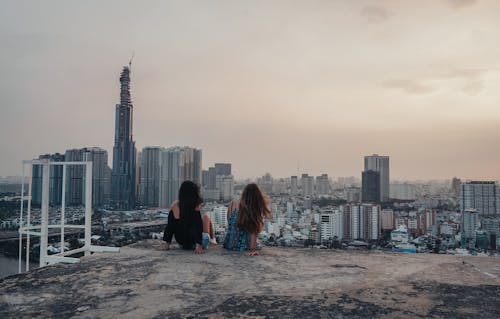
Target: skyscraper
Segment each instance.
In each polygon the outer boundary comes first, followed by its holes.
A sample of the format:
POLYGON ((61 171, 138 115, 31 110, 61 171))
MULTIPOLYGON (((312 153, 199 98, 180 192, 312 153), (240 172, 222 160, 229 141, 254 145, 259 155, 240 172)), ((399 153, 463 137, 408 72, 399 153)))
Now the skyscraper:
POLYGON ((133 123, 133 107, 130 92, 130 63, 129 66, 123 67, 120 78, 121 87, 120 94, 120 104, 116 104, 115 117, 115 137, 113 151, 113 158, 111 196, 111 203, 115 208, 122 209, 131 209, 135 206, 136 174, 136 153, 135 142, 132 135, 133 123))
MULTIPOLYGON (((92 207, 101 207, 109 201, 109 182, 110 175, 108 163, 108 155, 106 150, 98 147, 91 147, 79 149, 70 149, 65 152, 65 162, 92 161, 92 207)), ((66 200, 67 205, 74 206, 85 204, 85 167, 78 165, 68 165, 67 170, 66 200)))
POLYGON ((372 155, 364 157, 364 171, 372 170, 380 173, 380 201, 384 202, 389 200, 389 182, 390 178, 389 169, 389 156, 380 156, 377 154, 372 155))
MULTIPOLYGON (((61 204, 62 194, 62 181, 63 167, 60 165, 51 165, 50 168, 49 197, 49 201, 50 205, 57 205, 61 204)), ((42 165, 33 165, 32 180, 32 200, 35 205, 41 205, 42 189, 42 180, 43 172, 42 165)), ((39 159, 49 160, 53 162, 64 162, 64 155, 57 153, 51 154, 40 155, 39 159)))
POLYGON ((380 173, 376 171, 371 170, 367 170, 362 173, 362 201, 367 202, 380 202, 381 196, 380 173))
POLYGON ((318 196, 322 196, 329 195, 330 193, 330 188, 328 176, 327 174, 322 174, 321 176, 317 176, 316 179, 316 192, 318 196))
MULTIPOLYGON (((101 207, 109 202, 110 188, 110 169, 108 165, 108 154, 106 150, 98 147, 91 147, 82 149, 84 161, 92 161, 92 207, 101 207)), ((82 195, 82 204, 84 204, 84 198, 82 195)))
POLYGON ((312 197, 314 192, 314 177, 307 174, 302 174, 301 179, 302 195, 305 197, 312 197))
MULTIPOLYGON (((71 165, 67 167, 66 194, 66 204, 69 206, 76 206, 84 204, 84 185, 85 167, 78 165, 71 165)), ((65 151, 65 162, 79 162, 84 161, 84 153, 82 149, 70 149, 65 151)))
POLYGON ((201 150, 188 147, 170 147, 172 148, 163 149, 159 155, 160 164, 159 168, 160 172, 159 201, 159 207, 169 207, 178 197, 179 188, 183 181, 190 180, 199 184, 201 181, 201 164, 202 152, 201 150))
POLYGON ((159 147, 144 147, 142 153, 140 167, 140 194, 139 199, 142 204, 151 207, 159 207, 160 168, 160 154, 163 148, 159 147))

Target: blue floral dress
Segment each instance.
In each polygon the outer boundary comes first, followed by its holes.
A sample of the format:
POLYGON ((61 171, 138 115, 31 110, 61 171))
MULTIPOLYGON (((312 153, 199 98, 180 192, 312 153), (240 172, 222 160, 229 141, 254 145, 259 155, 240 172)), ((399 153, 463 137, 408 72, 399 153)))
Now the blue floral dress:
POLYGON ((251 238, 249 232, 237 226, 238 210, 237 208, 234 208, 229 218, 228 225, 228 230, 224 242, 223 247, 230 250, 234 250, 241 251, 250 250, 251 242, 251 238))

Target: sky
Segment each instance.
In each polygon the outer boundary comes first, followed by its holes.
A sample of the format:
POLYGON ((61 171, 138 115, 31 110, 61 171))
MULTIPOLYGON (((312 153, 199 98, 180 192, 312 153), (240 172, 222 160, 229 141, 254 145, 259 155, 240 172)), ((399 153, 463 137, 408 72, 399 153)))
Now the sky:
POLYGON ((47 153, 63 152, 70 148, 97 146, 107 149, 111 159, 114 136, 114 105, 119 102, 119 73, 133 55, 131 92, 134 106, 134 139, 139 150, 146 146, 191 146, 203 149, 203 165, 205 169, 217 162, 231 162, 236 178, 257 177, 269 171, 275 178, 304 173, 315 175, 327 173, 332 177, 362 175, 363 156, 376 153, 390 156, 390 179, 410 180, 462 178, 500 180, 500 0, 483 0, 278 1, 188 1, 2 1, 0 8, 0 176, 21 174, 21 161, 47 153))

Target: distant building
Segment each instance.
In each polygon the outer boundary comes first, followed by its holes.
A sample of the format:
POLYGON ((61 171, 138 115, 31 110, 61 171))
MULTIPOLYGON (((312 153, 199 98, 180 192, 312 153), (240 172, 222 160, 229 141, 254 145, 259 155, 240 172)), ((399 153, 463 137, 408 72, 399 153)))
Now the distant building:
POLYGON ((169 147, 171 148, 162 149, 159 155, 160 163, 159 169, 160 173, 159 200, 159 207, 169 207, 173 201, 177 199, 180 186, 184 181, 189 180, 199 184, 201 183, 201 164, 202 152, 201 150, 188 147, 169 147))
POLYGON ((136 190, 136 150, 132 132, 133 130, 133 107, 130 92, 130 66, 124 66, 120 76, 120 104, 117 104, 115 110, 115 134, 113 152, 113 163, 111 181, 111 202, 113 206, 118 209, 131 209, 135 208, 136 190))
POLYGON ((462 214, 462 236, 467 239, 475 239, 476 229, 478 228, 479 222, 479 214, 477 210, 473 209, 466 209, 462 214))
POLYGON ((395 229, 394 215, 394 211, 391 209, 385 209, 381 211, 381 229, 384 230, 391 230, 395 229))
POLYGON ((361 202, 361 189, 358 187, 348 187, 350 188, 346 188, 345 193, 346 200, 348 203, 357 202, 361 202))
POLYGON ((110 196, 111 176, 111 170, 108 164, 108 154, 106 150, 98 147, 82 148, 84 162, 85 161, 92 161, 92 203, 93 207, 103 207, 104 205, 109 203, 110 196))
POLYGON ((232 175, 232 165, 229 163, 215 163, 214 166, 216 175, 218 175, 227 176, 232 175))
POLYGON ((290 181, 290 195, 295 196, 299 195, 298 194, 298 180, 297 176, 291 176, 290 181))
POLYGON ((226 176, 222 176, 220 186, 220 199, 224 201, 231 201, 232 199, 234 187, 234 179, 232 175, 224 175, 226 176))
POLYGON ((322 242, 336 238, 340 240, 343 238, 343 224, 342 220, 343 216, 340 210, 322 210, 320 214, 320 237, 322 242))
POLYGON ((314 193, 314 177, 307 174, 302 174, 301 181, 302 191, 302 195, 305 197, 312 197, 314 193))
POLYGON ((316 179, 316 194, 319 196, 326 196, 330 194, 330 188, 329 179, 327 174, 322 174, 321 176, 317 176, 316 179))
POLYGON ((472 209, 476 210, 480 217, 493 217, 497 216, 498 195, 499 195, 496 183, 492 181, 468 181, 461 184, 460 195, 460 208, 462 212, 472 209))
POLYGON ((455 177, 453 177, 451 184, 451 189, 454 194, 458 197, 460 194, 461 185, 462 183, 460 179, 455 177))
POLYGON ((228 208, 224 206, 217 206, 212 209, 212 210, 208 212, 208 214, 212 222, 216 228, 226 228, 228 224, 227 220, 227 216, 228 208))
POLYGON ((160 183, 160 154, 164 148, 160 147, 145 147, 142 151, 140 166, 140 185, 139 200, 141 204, 150 207, 159 207, 160 183))
MULTIPOLYGON (((63 187, 62 183, 63 167, 59 165, 51 165, 50 168, 49 196, 49 205, 61 205, 63 187)), ((41 205, 42 195, 42 185, 43 169, 42 165, 33 165, 32 178, 32 203, 36 205, 41 205)), ((42 159, 49 160, 53 162, 64 162, 64 155, 58 153, 53 154, 49 154, 41 155, 37 159, 42 159)))
POLYGON ((354 240, 358 239, 367 241, 372 240, 378 240, 380 237, 380 206, 375 204, 367 203, 361 204, 348 204, 342 206, 343 222, 343 233, 344 239, 354 240))
POLYGON ((384 202, 389 200, 390 190, 389 179, 390 181, 389 164, 389 156, 380 156, 375 154, 373 155, 364 157, 364 171, 367 171, 371 170, 380 173, 380 201, 384 202))
POLYGON ((376 203, 380 202, 381 198, 380 177, 380 173, 376 171, 372 170, 368 170, 363 172, 362 173, 362 194, 361 198, 363 202, 372 202, 376 203))
POLYGON ((412 184, 406 183, 392 183, 394 184, 390 184, 390 197, 391 199, 402 200, 415 200, 416 198, 416 186, 412 184))

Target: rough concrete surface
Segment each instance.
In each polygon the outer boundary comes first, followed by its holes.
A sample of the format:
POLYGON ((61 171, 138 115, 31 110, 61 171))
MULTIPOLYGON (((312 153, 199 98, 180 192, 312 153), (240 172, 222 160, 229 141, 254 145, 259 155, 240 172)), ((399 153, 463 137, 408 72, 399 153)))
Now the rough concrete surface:
POLYGON ((500 318, 500 259, 491 257, 460 257, 448 255, 414 254, 306 249, 264 248, 259 257, 250 257, 213 246, 203 256, 179 249, 160 251, 160 242, 151 240, 122 248, 120 253, 95 255, 83 258, 79 264, 58 264, 0 280, 0 318, 233 318, 237 317, 248 318, 500 318))

